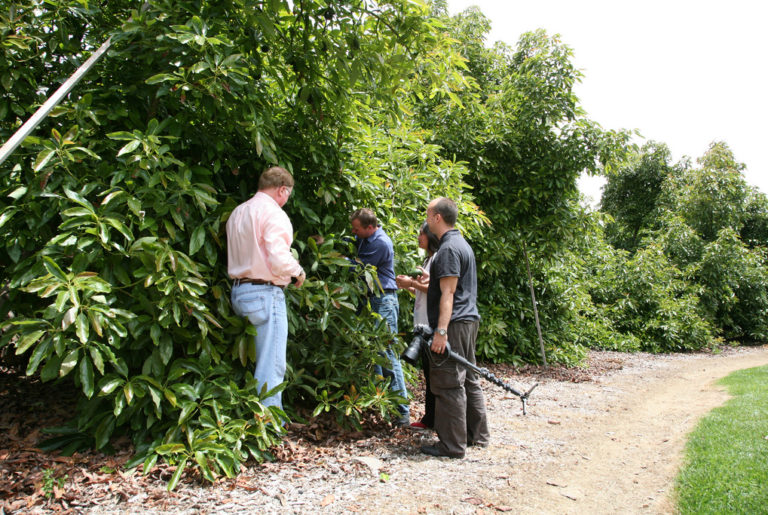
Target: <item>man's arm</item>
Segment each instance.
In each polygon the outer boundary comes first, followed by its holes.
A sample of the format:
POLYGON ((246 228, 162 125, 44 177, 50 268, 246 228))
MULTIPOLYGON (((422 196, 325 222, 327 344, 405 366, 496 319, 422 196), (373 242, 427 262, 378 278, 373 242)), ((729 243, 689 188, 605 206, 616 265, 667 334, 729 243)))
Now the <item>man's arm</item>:
POLYGON ((268 264, 273 275, 280 277, 296 277, 296 286, 300 287, 306 277, 303 269, 296 259, 292 255, 290 247, 292 240, 292 227, 287 216, 275 216, 269 218, 265 223, 263 228, 265 245, 267 254, 268 264))
MULTIPOLYGON (((441 277, 439 281, 441 293, 439 308, 439 316, 436 330, 441 328, 446 329, 449 325, 452 313, 454 296, 458 282, 458 277, 441 277)), ((447 339, 447 335, 440 335, 435 331, 432 342, 431 349, 434 353, 442 354, 445 350, 447 339)))

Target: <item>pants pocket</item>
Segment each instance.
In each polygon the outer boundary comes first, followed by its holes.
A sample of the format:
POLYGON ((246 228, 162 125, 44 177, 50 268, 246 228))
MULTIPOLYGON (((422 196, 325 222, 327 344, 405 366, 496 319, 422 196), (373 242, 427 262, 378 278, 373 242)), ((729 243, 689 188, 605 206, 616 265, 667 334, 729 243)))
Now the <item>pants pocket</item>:
MULTIPOLYGON (((453 360, 449 360, 438 366, 432 365, 429 371, 430 381, 430 386, 433 392, 436 390, 448 390, 458 388, 464 384, 466 372, 463 368, 453 360)), ((432 358, 438 360, 446 360, 445 356, 432 353, 432 358)))
POLYGON ((238 306, 243 316, 247 317, 251 324, 256 326, 261 325, 269 320, 270 308, 271 303, 263 296, 243 296, 238 299, 238 306))

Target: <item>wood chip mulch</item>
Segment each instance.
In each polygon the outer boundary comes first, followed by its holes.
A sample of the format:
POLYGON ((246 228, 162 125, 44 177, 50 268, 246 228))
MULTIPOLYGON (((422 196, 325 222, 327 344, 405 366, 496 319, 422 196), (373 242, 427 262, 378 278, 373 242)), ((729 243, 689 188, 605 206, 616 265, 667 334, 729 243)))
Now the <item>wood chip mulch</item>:
MULTIPOLYGON (((76 392, 69 381, 43 384, 35 377, 26 377, 20 368, 0 366, 0 513, 27 512, 74 512, 118 505, 122 501, 141 499, 141 505, 149 510, 167 510, 182 499, 179 491, 183 485, 204 485, 198 474, 191 470, 185 473, 177 492, 167 492, 165 485, 175 469, 167 465, 158 465, 147 475, 125 473, 121 466, 131 457, 132 446, 126 437, 111 443, 114 451, 110 454, 92 451, 63 456, 57 452, 45 453, 37 447, 47 436, 43 429, 64 425, 76 410, 76 392)), ((394 447, 408 444, 406 434, 375 418, 367 419, 361 431, 344 431, 331 419, 319 418, 305 424, 292 423, 284 443, 274 450, 276 462, 249 466, 248 472, 266 472, 287 465, 298 471, 314 466, 325 455, 338 449, 382 444, 394 447)), ((529 365, 518 367, 501 364, 483 364, 499 378, 517 377, 572 382, 584 382, 622 368, 622 358, 620 353, 602 353, 597 357, 593 354, 584 368, 548 367, 529 365)), ((411 389, 416 395, 415 404, 420 402, 418 392, 423 393, 423 384, 411 389)))

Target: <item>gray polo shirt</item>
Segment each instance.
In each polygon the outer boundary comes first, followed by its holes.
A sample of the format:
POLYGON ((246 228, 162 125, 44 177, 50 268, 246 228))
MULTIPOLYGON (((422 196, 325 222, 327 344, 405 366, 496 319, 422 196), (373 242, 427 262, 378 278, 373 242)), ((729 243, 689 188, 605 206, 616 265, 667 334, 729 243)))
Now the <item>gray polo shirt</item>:
POLYGON ((441 296, 440 283, 439 279, 445 277, 458 277, 457 287, 454 295, 453 308, 450 321, 475 320, 481 320, 476 304, 477 292, 477 286, 476 265, 474 253, 467 242, 455 228, 447 232, 442 236, 439 249, 433 258, 430 268, 430 281, 427 293, 427 306, 429 325, 436 330, 439 317, 439 305, 441 296))

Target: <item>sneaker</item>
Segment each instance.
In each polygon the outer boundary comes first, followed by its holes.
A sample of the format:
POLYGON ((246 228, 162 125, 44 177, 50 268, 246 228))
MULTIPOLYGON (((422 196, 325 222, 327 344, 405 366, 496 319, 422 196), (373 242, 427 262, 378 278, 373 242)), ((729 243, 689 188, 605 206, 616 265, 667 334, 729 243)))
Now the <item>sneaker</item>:
POLYGON ((424 424, 421 422, 414 422, 410 424, 410 427, 414 429, 425 430, 429 428, 424 424))
POLYGON ((410 424, 410 419, 409 415, 405 415, 394 421, 393 420, 393 425, 396 427, 408 427, 410 424))

